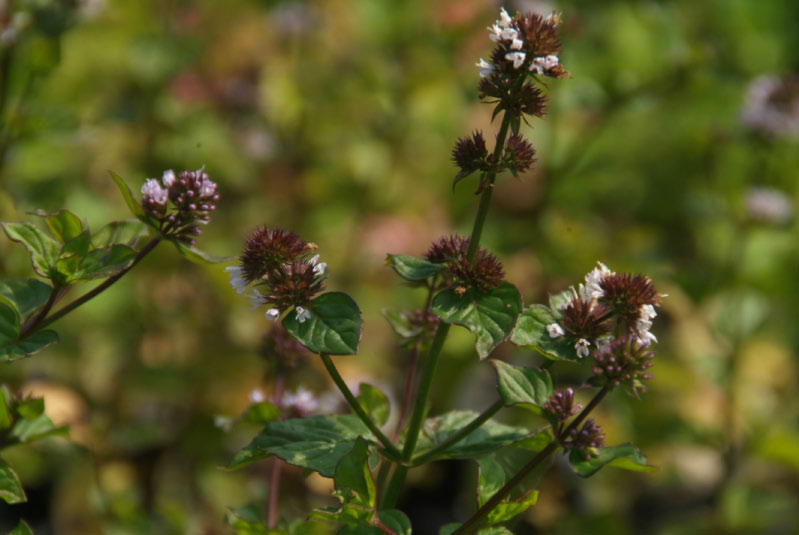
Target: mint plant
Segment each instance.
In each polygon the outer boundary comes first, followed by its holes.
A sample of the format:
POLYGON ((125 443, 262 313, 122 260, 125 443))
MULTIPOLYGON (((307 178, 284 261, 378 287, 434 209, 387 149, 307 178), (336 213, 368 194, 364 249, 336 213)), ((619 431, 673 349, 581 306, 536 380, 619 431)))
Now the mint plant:
MULTIPOLYGON (((426 298, 417 311, 384 311, 402 346, 411 353, 396 430, 392 434, 383 429, 389 410, 385 396, 371 385, 361 385, 357 396, 337 371, 336 359, 357 353, 361 335, 361 311, 353 299, 344 293, 324 290, 329 272, 314 246, 292 232, 272 226, 257 228, 247 240, 237 265, 228 267, 232 286, 275 324, 270 334, 275 340, 289 335, 318 357, 352 413, 281 418, 280 395, 256 402, 267 421, 264 428, 230 463, 233 469, 274 457, 266 524, 253 507, 231 512, 230 523, 237 533, 276 533, 411 534, 410 519, 397 508, 408 470, 436 460, 473 459, 479 468, 475 511, 469 517, 440 527, 441 535, 475 533, 494 535, 511 533, 505 525, 537 502, 536 482, 550 457, 561 450, 576 474, 588 478, 606 465, 641 471, 651 470, 642 451, 630 444, 606 446, 600 425, 588 415, 612 392, 619 389, 636 398, 645 390, 657 340, 650 330, 662 297, 647 276, 614 272, 601 263, 586 275, 584 281, 550 298, 549 303, 525 305, 518 289, 505 279, 500 259, 480 246, 497 177, 506 170, 515 177, 535 164, 535 150, 521 132, 521 124, 546 115, 546 78, 558 80, 570 76, 560 63, 559 16, 511 15, 502 8, 499 19, 488 30, 495 47, 488 60, 478 61, 480 99, 494 106, 494 118, 502 117, 491 151, 481 131, 458 140, 451 156, 459 169, 453 186, 476 175, 476 192, 480 197, 470 237, 454 235, 439 239, 420 257, 389 253, 387 263, 405 283, 426 289, 426 298), (480 414, 460 409, 428 417, 428 397, 437 380, 436 367, 451 327, 466 327, 475 337, 475 354, 484 361, 505 341, 546 358, 539 367, 522 367, 489 358, 497 374, 497 400, 480 414), (303 519, 279 519, 280 461, 332 478, 339 506, 317 509, 303 519), (509 405, 531 411, 531 428, 503 424, 492 418, 509 405), (572 366, 586 374, 581 384, 555 386, 549 367, 572 366), (584 407, 575 401, 576 391, 595 392, 584 407)), ((282 363, 288 354, 283 348, 266 352, 282 363)), ((286 370, 279 364, 276 381, 286 370)))

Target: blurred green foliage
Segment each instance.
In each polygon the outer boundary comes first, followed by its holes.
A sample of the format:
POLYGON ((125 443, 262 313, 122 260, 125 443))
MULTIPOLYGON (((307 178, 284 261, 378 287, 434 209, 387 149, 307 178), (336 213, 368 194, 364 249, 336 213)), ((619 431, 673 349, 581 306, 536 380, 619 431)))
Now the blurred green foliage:
MULTIPOLYGON (((600 259, 614 269, 649 273, 666 298, 655 332, 661 341, 650 389, 639 402, 615 393, 597 415, 611 442, 633 441, 660 470, 652 475, 604 471, 590 480, 577 480, 559 459, 541 483, 539 501, 515 532, 642 534, 796 532, 799 489, 799 328, 799 139, 752 132, 741 120, 749 85, 758 75, 799 73, 799 5, 791 0, 569 1, 550 5, 535 1, 509 3, 506 8, 563 10, 563 63, 573 78, 552 83, 549 116, 526 130, 537 148, 538 164, 520 181, 506 176, 497 187, 483 243, 499 255, 526 303, 540 302, 578 280, 600 259), (775 188, 786 196, 793 213, 779 223, 754 220, 746 207, 754 187, 775 188)), ((478 104, 474 62, 491 51, 485 29, 499 7, 489 0, 388 1, 11 0, 0 4, 0 24, 15 30, 0 37, 0 221, 21 221, 30 210, 69 208, 94 227, 129 215, 107 171, 116 171, 135 187, 165 169, 205 168, 220 185, 220 207, 197 245, 219 255, 237 255, 246 232, 263 222, 292 228, 317 245, 331 272, 330 288, 352 293, 365 315, 361 354, 337 361, 348 380, 372 379, 398 399, 408 355, 395 347, 382 307, 421 307, 424 294, 404 287, 385 264, 385 253, 419 254, 441 233, 468 232, 477 201, 469 179, 452 191, 451 145, 473 128, 491 132, 489 107, 478 104)), ((221 266, 192 266, 168 247, 162 247, 105 294, 58 323, 62 342, 27 360, 0 367, 0 379, 16 390, 44 397, 53 423, 71 427, 71 438, 4 450, 3 457, 17 468, 30 500, 28 506, 0 506, 0 529, 11 530, 23 515, 36 533, 223 533, 227 509, 266 502, 268 466, 232 473, 219 470, 259 430, 239 423, 227 434, 213 424, 215 416, 241 414, 251 388, 269 386, 256 350, 266 321, 230 289, 221 266)), ((411 474, 412 495, 436 498, 405 501, 416 534, 434 533, 433 526, 456 520, 474 506, 475 466, 443 463, 411 474)), ((483 409, 495 399, 494 372, 475 358, 469 333, 450 337, 440 367, 433 408, 483 409)), ((290 519, 329 501, 329 483, 286 469, 281 514, 290 519)), ((0 273, 5 278, 31 275, 25 251, 6 239, 0 241, 0 273)), ((329 387, 318 361, 308 361, 292 378, 320 393, 329 387)), ((496 355, 520 364, 540 358, 504 345, 496 355)), ((528 413, 510 411, 506 419, 525 423, 528 413)))

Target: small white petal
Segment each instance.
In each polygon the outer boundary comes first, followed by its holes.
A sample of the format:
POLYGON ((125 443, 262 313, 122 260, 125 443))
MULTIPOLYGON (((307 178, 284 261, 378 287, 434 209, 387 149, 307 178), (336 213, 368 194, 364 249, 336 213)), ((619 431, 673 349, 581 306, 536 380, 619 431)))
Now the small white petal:
POLYGON ((506 28, 510 25, 512 19, 503 6, 500 12, 500 18, 497 22, 501 27, 506 28))
POLYGON ((241 294, 245 291, 247 286, 247 282, 243 276, 243 268, 236 266, 229 266, 224 269, 229 273, 229 282, 231 286, 235 289, 237 294, 241 294))
POLYGON ((518 33, 516 29, 510 27, 501 30, 501 34, 500 35, 502 40, 516 40, 518 37, 518 33))
POLYGON ((164 186, 168 188, 174 183, 176 179, 176 175, 174 171, 170 169, 163 172, 162 178, 162 182, 164 186))
POLYGON ((479 74, 481 78, 491 75, 495 69, 494 65, 486 61, 482 57, 478 63, 474 64, 479 68, 480 72, 479 74))
POLYGON ((271 321, 275 321, 279 319, 280 315, 280 310, 276 308, 272 308, 268 310, 267 310, 265 314, 266 319, 270 320, 271 321))
POLYGON ((309 311, 298 305, 295 309, 296 314, 296 318, 299 323, 303 323, 312 316, 309 311))
POLYGON ((311 266, 315 266, 317 263, 320 257, 319 253, 318 255, 314 255, 308 262, 311 266))
POLYGON ((147 179, 145 183, 141 186, 141 191, 143 198, 150 198, 157 204, 162 205, 166 204, 168 197, 168 191, 162 187, 157 179, 147 179))
POLYGON ((590 342, 584 338, 580 338, 575 344, 575 348, 578 358, 583 358, 589 356, 589 350, 590 342))
POLYGON ((520 50, 523 46, 523 41, 519 39, 513 39, 511 44, 510 47, 512 50, 520 50))
POLYGON ((262 390, 258 388, 254 388, 248 395, 248 398, 251 403, 260 403, 265 401, 265 396, 262 390))
POLYGON ((325 275, 327 269, 327 265, 324 261, 314 266, 313 273, 318 276, 325 275))
POLYGON ((524 62, 526 57, 526 53, 516 51, 518 52, 511 52, 506 54, 505 59, 513 62, 514 68, 518 68, 522 66, 524 62))
POLYGON ((560 325, 556 323, 548 324, 546 328, 548 333, 551 338, 557 338, 564 335, 566 333, 560 325))

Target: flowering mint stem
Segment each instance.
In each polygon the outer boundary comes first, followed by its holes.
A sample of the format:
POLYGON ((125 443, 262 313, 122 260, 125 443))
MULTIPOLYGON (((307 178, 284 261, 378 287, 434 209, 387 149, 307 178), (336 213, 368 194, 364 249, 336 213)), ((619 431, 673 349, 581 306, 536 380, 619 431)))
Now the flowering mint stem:
POLYGON ((474 532, 480 525, 486 516, 512 492, 528 474, 557 449, 563 438, 567 436, 569 432, 577 427, 611 390, 611 386, 605 385, 591 400, 578 416, 574 418, 568 426, 527 464, 523 467, 499 490, 481 507, 458 528, 451 535, 463 535, 474 532))
POLYGON ((384 447, 387 452, 395 459, 402 459, 402 454, 391 442, 369 416, 352 393, 337 370, 328 354, 322 353, 320 356, 327 371, 353 411, 372 432, 384 447))
POLYGON ((422 465, 431 460, 435 459, 438 455, 470 434, 481 426, 501 409, 503 408, 504 404, 503 400, 498 400, 475 418, 467 425, 434 448, 414 458, 412 462, 414 466, 422 465))
POLYGON ((98 295, 104 291, 125 275, 129 271, 150 252, 156 247, 161 240, 160 235, 149 241, 145 246, 140 249, 129 266, 117 272, 109 277, 95 288, 61 308, 56 312, 46 317, 42 317, 40 321, 32 323, 21 331, 18 340, 26 338, 35 332, 51 324, 98 295))

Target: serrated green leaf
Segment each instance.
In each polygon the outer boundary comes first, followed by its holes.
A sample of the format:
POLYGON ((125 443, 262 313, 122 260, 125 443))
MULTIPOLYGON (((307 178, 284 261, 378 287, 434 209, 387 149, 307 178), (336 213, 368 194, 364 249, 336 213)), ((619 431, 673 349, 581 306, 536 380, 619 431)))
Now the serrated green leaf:
POLYGON ((22 340, 12 344, 0 347, 0 362, 8 362, 21 359, 36 353, 48 346, 57 343, 59 340, 58 334, 52 330, 40 330, 22 340))
POLYGON ((136 219, 128 219, 124 220, 111 222, 101 228, 92 235, 92 245, 96 248, 100 249, 107 248, 116 244, 126 245, 130 247, 135 247, 141 239, 149 234, 148 226, 142 222, 136 219))
MULTIPOLYGON (((530 431, 525 428, 506 425, 489 419, 482 426, 452 445, 440 454, 440 458, 468 458, 485 455, 504 446, 530 437, 530 431)), ((472 411, 453 411, 428 419, 424 423, 417 447, 417 453, 422 454, 440 444, 474 420, 479 415, 472 411)))
POLYGON ((16 310, 4 303, 0 303, 0 347, 5 347, 14 343, 19 335, 19 318, 16 310))
POLYGON ((573 449, 569 456, 569 462, 573 470, 581 477, 590 477, 606 465, 633 471, 652 471, 656 470, 653 466, 648 465, 646 457, 643 452, 635 446, 628 443, 615 446, 599 448, 599 456, 586 459, 577 451, 573 449))
POLYGON ((11 504, 21 503, 26 501, 26 497, 20 481, 17 475, 8 463, 0 457, 0 498, 11 504))
POLYGON ((122 177, 111 171, 109 171, 113 179, 121 193, 126 204, 133 215, 148 224, 149 220, 139 202, 134 195, 133 192, 127 183, 122 177))
POLYGON ((242 421, 257 423, 267 423, 276 420, 280 417, 280 412, 273 404, 267 401, 251 404, 240 417, 242 421))
POLYGON ((544 405, 553 393, 553 386, 551 377, 547 371, 533 368, 518 367, 498 360, 491 360, 492 365, 496 368, 498 379, 498 392, 506 405, 521 404, 527 408, 532 408, 537 414, 541 412, 535 409, 544 405))
POLYGON ((34 535, 32 530, 24 520, 20 520, 17 525, 8 535, 34 535))
POLYGON ((63 244, 75 238, 84 232, 83 224, 78 216, 66 209, 62 209, 54 214, 48 214, 40 212, 35 212, 35 214, 44 217, 49 230, 52 236, 58 241, 63 244))
POLYGON ((511 342, 517 345, 534 349, 549 359, 556 360, 579 361, 574 348, 563 336, 552 338, 545 327, 552 323, 557 323, 557 318, 548 307, 538 304, 534 304, 522 312, 511 337, 511 342))
POLYGON ((73 280, 88 280, 108 277, 130 266, 138 253, 128 246, 118 244, 106 249, 95 249, 88 253, 82 260, 77 270, 72 275, 73 280))
POLYGON ((389 399, 379 389, 367 383, 360 383, 358 392, 357 399, 363 408, 372 419, 378 426, 383 426, 388 420, 390 413, 389 399))
POLYGON ((437 294, 433 302, 433 312, 444 321, 464 326, 477 336, 476 349, 480 358, 484 359, 501 343, 510 336, 522 308, 521 296, 514 285, 504 282, 497 288, 484 293, 470 288, 461 296, 453 288, 437 294))
POLYGON ((410 281, 423 281, 445 269, 446 265, 442 264, 430 262, 424 259, 408 255, 398 254, 389 254, 387 257, 387 262, 398 275, 403 278, 410 281))
POLYGON ((339 461, 352 450, 358 437, 363 437, 370 441, 374 440, 370 432, 357 416, 350 415, 325 415, 298 419, 270 422, 252 442, 233 459, 230 469, 239 468, 258 460, 267 458, 274 455, 289 463, 316 471, 325 477, 332 478, 339 461))
POLYGON ((286 330, 308 349, 315 353, 326 353, 334 355, 356 354, 361 336, 362 319, 360 310, 355 302, 349 295, 339 292, 330 292, 321 295, 314 299, 307 309, 311 316, 302 322, 297 320, 296 310, 287 314, 282 323, 286 330))
POLYGON ((30 279, 6 279, 0 280, 0 300, 4 300, 16 309, 21 319, 25 319, 31 314, 45 304, 52 292, 52 287, 37 279, 28 278, 30 279))
POLYGON ((405 313, 387 309, 383 309, 381 312, 397 335, 406 339, 415 337, 422 333, 423 329, 420 327, 414 327, 412 326, 408 317, 405 313))
POLYGON ((382 523, 391 530, 398 535, 412 535, 411 523, 407 516, 402 512, 398 510, 383 510, 378 513, 379 518, 382 523))
POLYGON ((358 437, 355 441, 352 450, 340 460, 335 469, 334 481, 335 487, 339 494, 340 498, 349 503, 369 509, 374 509, 376 500, 376 488, 368 463, 369 456, 368 443, 362 438, 358 437))
POLYGON ((192 246, 187 245, 175 240, 171 240, 182 256, 194 263, 201 264, 213 264, 227 262, 234 259, 236 257, 221 257, 215 256, 200 250, 192 246))
POLYGON ((48 236, 42 231, 30 223, 17 223, 5 222, 0 224, 9 238, 13 241, 20 243, 28 250, 34 271, 41 276, 48 278, 55 275, 55 265, 58 259, 61 248, 60 244, 48 236))
POLYGON ((91 245, 91 239, 89 231, 85 231, 64 244, 61 250, 56 266, 57 271, 62 275, 61 279, 65 282, 69 282, 75 279, 75 275, 80 269, 81 264, 89 253, 91 245))

